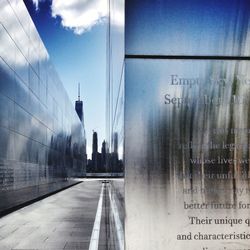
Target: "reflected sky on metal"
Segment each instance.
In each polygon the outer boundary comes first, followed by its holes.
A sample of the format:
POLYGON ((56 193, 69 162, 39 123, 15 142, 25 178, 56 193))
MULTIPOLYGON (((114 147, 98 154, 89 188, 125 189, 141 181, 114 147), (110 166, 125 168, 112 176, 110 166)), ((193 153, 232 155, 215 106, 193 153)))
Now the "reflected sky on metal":
MULTIPOLYGON (((63 86, 49 58, 48 54, 22 1, 11 1, 3 0, 0 5, 0 105, 2 111, 0 117, 0 188, 6 191, 37 186, 67 179, 67 177, 85 174, 86 158, 86 148, 85 131, 63 86)), ((23 197, 24 201, 28 198, 23 197)))
MULTIPOLYGON (((114 1, 110 0, 109 3, 109 24, 108 28, 107 51, 107 91, 106 108, 107 112, 106 121, 106 130, 107 144, 109 148, 110 152, 117 154, 119 159, 123 159, 124 151, 124 83, 124 0, 114 1)), ((117 166, 112 166, 113 170, 117 166)), ((117 168, 120 169, 120 166, 117 168)), ((118 164, 111 164, 116 165, 118 164)))
POLYGON ((250 56, 249 46, 250 42, 249 28, 250 12, 250 4, 248 0, 233 0, 229 1, 225 0, 218 1, 214 0, 190 0, 186 1, 180 0, 173 1, 169 0, 159 1, 145 0, 136 0, 126 2, 126 24, 125 28, 126 38, 126 54, 188 55, 221 55, 250 56))

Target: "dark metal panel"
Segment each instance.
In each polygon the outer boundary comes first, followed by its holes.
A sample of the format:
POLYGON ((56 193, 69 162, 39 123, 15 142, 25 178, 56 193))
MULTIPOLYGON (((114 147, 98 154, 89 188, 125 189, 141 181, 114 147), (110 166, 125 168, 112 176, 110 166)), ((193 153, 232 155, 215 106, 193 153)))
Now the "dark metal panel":
POLYGON ((249 43, 249 37, 250 5, 248 0, 219 0, 190 0, 186 1, 180 0, 166 0, 162 1, 146 0, 128 0, 126 3, 126 23, 125 27, 126 41, 126 54, 147 55, 202 55, 243 56, 250 56, 249 43))

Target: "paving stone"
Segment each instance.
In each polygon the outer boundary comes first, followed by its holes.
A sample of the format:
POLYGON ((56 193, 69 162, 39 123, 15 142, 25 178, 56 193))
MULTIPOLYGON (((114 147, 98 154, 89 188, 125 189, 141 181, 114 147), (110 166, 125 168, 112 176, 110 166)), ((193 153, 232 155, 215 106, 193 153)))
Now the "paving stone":
MULTIPOLYGON (((96 212, 101 190, 102 182, 98 180, 85 180, 84 182, 39 201, 10 214, 0 219, 0 250, 88 250, 96 214, 96 212)), ((114 224, 112 219, 108 193, 108 189, 104 187, 104 192, 101 222, 99 240, 99 246, 98 250, 117 250, 117 242, 114 224)))
POLYGON ((69 247, 75 245, 74 249, 81 249, 81 246, 86 247, 89 243, 95 218, 97 205, 98 204, 102 183, 99 181, 86 181, 33 204, 6 216, 0 219, 0 250, 43 250, 65 249, 70 249, 69 247))

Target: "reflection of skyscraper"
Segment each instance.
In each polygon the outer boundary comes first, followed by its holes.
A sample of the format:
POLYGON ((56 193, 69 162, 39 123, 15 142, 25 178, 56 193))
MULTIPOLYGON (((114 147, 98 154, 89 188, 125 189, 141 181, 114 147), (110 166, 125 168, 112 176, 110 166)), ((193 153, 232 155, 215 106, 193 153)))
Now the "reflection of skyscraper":
POLYGON ((92 166, 94 171, 97 172, 98 170, 98 141, 97 132, 93 132, 92 150, 92 166))
POLYGON ((124 4, 125 0, 120 0, 116 1, 108 1, 109 9, 108 31, 107 42, 107 84, 106 107, 106 147, 107 153, 106 164, 106 168, 108 172, 117 173, 121 173, 123 170, 123 163, 122 165, 123 157, 124 131, 124 99, 125 95, 124 76, 124 57, 125 53, 124 48, 124 25, 122 24, 124 21, 124 4), (117 29, 116 18, 115 17, 119 13, 121 24, 121 29, 117 29), (120 160, 118 160, 118 150, 119 154, 120 160))
POLYGON ((102 144, 101 154, 102 158, 102 167, 106 170, 104 171, 108 170, 106 168, 106 144, 105 139, 102 144))
MULTIPOLYGON (((75 110, 80 120, 83 127, 84 127, 84 116, 83 107, 83 103, 80 99, 80 82, 78 85, 78 99, 75 103, 75 110)), ((87 159, 86 148, 82 149, 84 150, 81 150, 80 154, 83 154, 86 159, 87 159)), ((86 139, 85 137, 85 145, 87 144, 86 139)), ((85 130, 84 133, 85 135, 85 130)))
POLYGON ((118 154, 118 133, 114 133, 113 143, 114 147, 114 153, 117 154, 118 154))
POLYGON ((118 154, 118 134, 116 131, 113 135, 112 141, 113 147, 113 152, 111 154, 110 164, 111 172, 120 172, 120 168, 118 154))
POLYGON ((0 117, 0 158, 1 163, 0 170, 0 214, 4 210, 9 209, 38 198, 72 184, 68 177, 83 176, 86 167, 85 150, 86 145, 84 128, 76 114, 74 108, 52 63, 45 47, 25 6, 23 1, 11 1, 1 0, 0 5, 1 26, 0 37, 1 44, 0 55, 0 106, 1 110, 0 117))
POLYGON ((84 124, 83 108, 83 103, 80 99, 80 82, 78 85, 78 99, 75 103, 75 110, 77 113, 80 120, 81 120, 82 124, 84 124))
POLYGON ((98 141, 97 132, 94 132, 93 135, 92 149, 92 153, 97 153, 98 149, 98 141))

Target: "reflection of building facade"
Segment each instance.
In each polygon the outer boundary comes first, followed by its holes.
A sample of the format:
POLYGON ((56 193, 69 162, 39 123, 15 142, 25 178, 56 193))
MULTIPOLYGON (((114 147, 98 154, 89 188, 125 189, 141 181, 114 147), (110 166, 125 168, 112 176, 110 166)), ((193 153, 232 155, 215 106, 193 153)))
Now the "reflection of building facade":
MULTIPOLYGON (((12 1, 2 0, 0 12, 0 103, 1 110, 0 119, 0 189, 5 191, 0 194, 1 210, 16 203, 14 195, 28 199, 32 199, 67 185, 66 179, 71 176, 84 176, 86 165, 86 156, 85 133, 84 128, 79 120, 59 78, 50 61, 49 56, 29 15, 23 1, 12 1), (25 191, 30 193, 29 197, 19 194, 25 191)), ((22 202, 27 200, 18 199, 22 202)))
POLYGON ((100 155, 98 151, 98 139, 97 132, 93 132, 93 136, 92 149, 92 167, 94 172, 96 172, 100 171, 101 165, 102 165, 100 161, 100 155))
MULTIPOLYGON (((78 99, 79 100, 75 101, 75 110, 80 120, 83 127, 83 128, 85 127, 84 124, 84 114, 83 105, 83 101, 81 101, 80 92, 80 84, 79 82, 78 89, 78 99)), ((82 153, 85 160, 84 165, 85 167, 87 163, 87 158, 86 147, 87 143, 86 136, 83 140, 85 141, 83 142, 85 146, 84 151, 83 149, 82 153)), ((81 139, 81 134, 79 136, 81 139)), ((85 172, 84 170, 83 174, 83 176, 85 172)))
POLYGON ((113 135, 112 141, 113 149, 111 153, 109 155, 109 171, 113 173, 117 173, 122 172, 124 171, 123 162, 123 160, 121 159, 119 159, 118 146, 119 143, 118 134, 116 131, 113 135))
POLYGON ((84 116, 83 105, 83 101, 81 101, 80 94, 80 84, 79 82, 78 89, 78 99, 75 103, 75 110, 79 118, 83 125, 84 127, 84 116))
POLYGON ((76 111, 79 118, 82 123, 84 124, 84 120, 82 119, 84 119, 83 112, 83 102, 79 100, 78 99, 75 103, 75 111, 76 111))
POLYGON ((107 164, 106 166, 107 160, 106 146, 106 142, 104 141, 103 141, 101 149, 101 154, 103 165, 104 171, 107 172, 107 164))
POLYGON ((107 93, 106 108, 107 112, 106 117, 107 124, 106 125, 106 136, 107 140, 106 144, 107 152, 107 171, 114 172, 123 172, 124 136, 124 0, 118 0, 116 1, 109 1, 109 21, 108 30, 107 53, 107 93))

